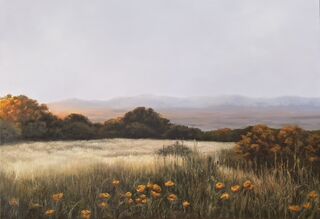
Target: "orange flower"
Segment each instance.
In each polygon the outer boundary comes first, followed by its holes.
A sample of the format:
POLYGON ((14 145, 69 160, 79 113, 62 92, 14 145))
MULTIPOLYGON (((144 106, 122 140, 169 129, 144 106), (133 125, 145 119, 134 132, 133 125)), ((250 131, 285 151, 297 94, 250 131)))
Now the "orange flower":
POLYGON ((231 186, 231 191, 235 193, 236 193, 240 192, 241 188, 240 185, 233 185, 235 186, 231 186))
POLYGON ((147 203, 147 199, 142 199, 141 202, 142 204, 146 204, 147 203))
POLYGON ((50 209, 45 212, 45 216, 50 216, 48 217, 53 216, 55 215, 55 210, 50 209))
POLYGON ((184 206, 182 207, 186 209, 190 207, 190 203, 187 201, 185 201, 181 204, 184 206))
POLYGON ((221 182, 218 182, 217 184, 216 182, 215 189, 219 191, 220 190, 221 190, 225 188, 225 184, 221 182))
POLYGON ((112 183, 112 185, 116 187, 120 185, 120 180, 113 180, 112 183))
POLYGON ((102 202, 97 205, 101 208, 107 208, 109 206, 107 202, 102 202))
POLYGON ((9 205, 12 207, 18 207, 19 205, 19 201, 15 198, 13 198, 9 200, 9 205))
POLYGON ((64 193, 56 193, 58 194, 53 194, 52 196, 52 200, 57 203, 63 200, 64 196, 64 193))
POLYGON ((108 193, 100 193, 98 197, 101 199, 107 199, 111 198, 111 195, 108 193))
POLYGON ((299 213, 302 209, 299 205, 291 205, 287 208, 292 212, 295 213, 299 213))
POLYGON ((170 180, 166 182, 165 185, 167 187, 171 187, 175 186, 175 183, 172 181, 170 180))
POLYGON ((151 191, 151 196, 155 199, 159 198, 160 196, 161 198, 161 193, 158 193, 154 191, 151 191))
POLYGON ((154 189, 152 190, 158 193, 161 193, 162 189, 161 188, 158 184, 154 184, 152 189, 154 189))
POLYGON ((309 202, 308 202, 304 204, 303 207, 305 209, 311 209, 312 208, 312 204, 309 202))
POLYGON ((138 185, 138 186, 136 190, 136 191, 140 193, 144 193, 146 189, 146 186, 144 185, 138 185))
POLYGON ((153 189, 153 185, 155 184, 149 182, 147 185, 147 189, 152 190, 153 189))
POLYGON ((127 198, 131 198, 132 197, 132 193, 131 192, 127 192, 123 195, 127 198))
POLYGON ((248 180, 243 183, 243 187, 248 190, 253 190, 254 186, 250 180, 248 180))
POLYGON ((312 200, 316 200, 318 197, 318 193, 315 191, 313 191, 308 194, 308 198, 312 200))
POLYGON ((227 193, 223 193, 220 197, 221 200, 224 201, 230 200, 230 195, 227 193))
POLYGON ((82 210, 81 213, 81 218, 84 219, 90 219, 91 217, 91 211, 89 210, 82 210))
POLYGON ((146 199, 148 197, 144 194, 141 194, 139 197, 142 199, 146 199))
POLYGON ((166 198, 171 202, 175 202, 177 200, 177 196, 175 194, 171 194, 166 198))

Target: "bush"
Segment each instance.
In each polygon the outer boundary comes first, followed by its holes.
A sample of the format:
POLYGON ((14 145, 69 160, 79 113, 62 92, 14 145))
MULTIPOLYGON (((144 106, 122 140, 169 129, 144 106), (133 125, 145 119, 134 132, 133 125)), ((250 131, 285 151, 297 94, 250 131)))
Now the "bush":
POLYGON ((164 147, 163 148, 158 150, 157 153, 158 155, 165 156, 171 156, 169 155, 176 156, 188 156, 192 154, 192 150, 188 147, 185 146, 177 141, 175 144, 164 147))
POLYGON ((320 156, 320 135, 318 134, 308 132, 296 126, 285 127, 279 130, 272 129, 264 125, 256 125, 245 135, 243 135, 241 140, 237 143, 236 152, 246 160, 258 167, 265 166, 272 167, 285 164, 289 168, 296 170, 303 166, 308 166, 315 167, 319 166, 320 156))

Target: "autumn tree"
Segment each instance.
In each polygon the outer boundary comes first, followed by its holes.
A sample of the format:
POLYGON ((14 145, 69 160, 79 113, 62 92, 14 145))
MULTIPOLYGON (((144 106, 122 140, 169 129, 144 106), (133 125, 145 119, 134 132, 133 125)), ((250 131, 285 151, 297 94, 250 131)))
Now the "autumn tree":
POLYGON ((57 118, 48 111, 47 106, 43 104, 39 104, 36 100, 34 100, 22 95, 16 96, 7 95, 7 96, 0 99, 0 118, 6 121, 13 123, 17 128, 21 130, 22 137, 28 139, 42 138, 46 136, 51 123, 57 118))

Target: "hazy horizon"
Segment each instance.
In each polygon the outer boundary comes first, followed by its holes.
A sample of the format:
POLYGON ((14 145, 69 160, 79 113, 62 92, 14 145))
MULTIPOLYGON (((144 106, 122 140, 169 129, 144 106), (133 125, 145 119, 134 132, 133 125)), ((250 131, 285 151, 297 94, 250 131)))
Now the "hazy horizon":
POLYGON ((144 0, 130 1, 101 0, 83 1, 49 1, 33 0, 27 1, 9 0, 0 0, 0 97, 9 93, 15 95, 24 94, 43 102, 50 102, 73 98, 92 100, 107 100, 116 97, 134 96, 148 94, 179 97, 237 95, 252 97, 274 97, 287 96, 320 97, 320 34, 319 1, 284 0, 283 1, 269 0, 256 1, 252 0, 233 1, 229 0, 205 0, 200 2, 191 0, 165 0, 156 2, 144 0))
POLYGON ((179 98, 183 99, 194 98, 210 98, 229 97, 240 97, 252 99, 267 99, 286 98, 297 98, 316 99, 320 99, 320 96, 308 97, 295 95, 279 96, 271 96, 267 97, 255 96, 249 96, 234 94, 225 95, 223 94, 219 95, 195 96, 171 96, 167 95, 147 94, 136 94, 138 95, 126 96, 116 96, 108 98, 102 99, 93 98, 89 99, 76 97, 64 98, 50 101, 47 103, 52 103, 56 102, 72 100, 94 101, 107 101, 115 99, 126 98, 146 97, 173 98, 179 98))

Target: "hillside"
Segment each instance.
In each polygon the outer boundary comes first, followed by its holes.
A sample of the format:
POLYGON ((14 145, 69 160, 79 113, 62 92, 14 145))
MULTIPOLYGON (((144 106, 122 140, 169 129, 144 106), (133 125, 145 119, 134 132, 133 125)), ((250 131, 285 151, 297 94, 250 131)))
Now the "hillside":
POLYGON ((239 128, 259 123, 263 123, 275 127, 279 127, 290 124, 295 124, 307 129, 319 129, 320 123, 320 98, 287 97, 269 98, 252 98, 241 96, 196 97, 185 98, 147 95, 140 95, 142 96, 116 98, 104 101, 74 99, 70 99, 57 102, 48 103, 50 110, 55 113, 62 116, 74 112, 84 114, 94 121, 101 121, 123 115, 126 112, 138 106, 144 106, 153 108, 175 123, 196 127, 206 130, 222 128, 226 127, 233 128, 239 128))

